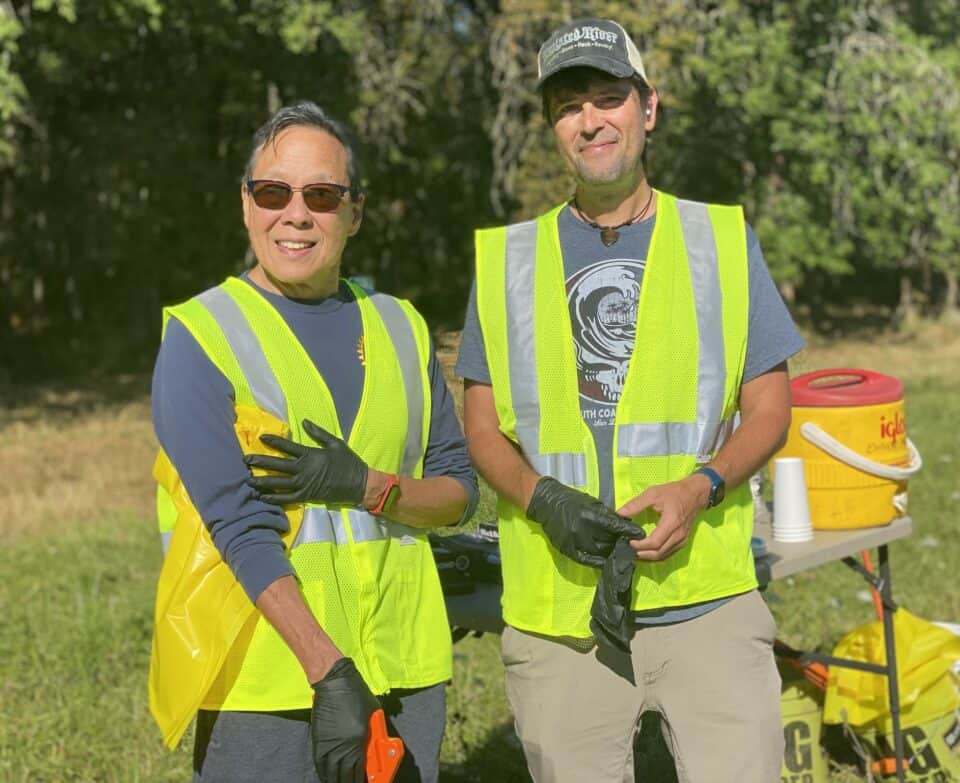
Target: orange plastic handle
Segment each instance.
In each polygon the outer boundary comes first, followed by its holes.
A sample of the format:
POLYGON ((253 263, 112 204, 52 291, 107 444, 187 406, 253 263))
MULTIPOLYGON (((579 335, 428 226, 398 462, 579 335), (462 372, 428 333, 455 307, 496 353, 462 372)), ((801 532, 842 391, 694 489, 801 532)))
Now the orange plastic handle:
POLYGON ((384 711, 378 708, 370 717, 370 729, 366 752, 366 771, 368 783, 392 783, 404 756, 404 746, 401 739, 388 736, 384 711))
MULTIPOLYGON (((887 776, 892 776, 897 774, 897 770, 896 759, 892 757, 886 757, 871 762, 871 771, 874 775, 887 776)), ((904 759, 901 761, 904 772, 908 772, 910 767, 910 763, 908 759, 904 759)))

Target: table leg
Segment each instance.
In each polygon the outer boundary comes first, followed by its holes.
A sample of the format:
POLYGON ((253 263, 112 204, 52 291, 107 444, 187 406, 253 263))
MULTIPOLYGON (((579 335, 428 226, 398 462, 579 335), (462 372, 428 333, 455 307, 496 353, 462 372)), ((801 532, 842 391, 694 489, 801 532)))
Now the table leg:
POLYGON ((892 592, 888 554, 888 548, 886 544, 879 546, 879 574, 881 582, 880 589, 883 600, 883 622, 887 667, 888 690, 890 706, 895 759, 898 783, 904 783, 905 777, 903 766, 904 755, 903 738, 900 721, 899 683, 897 673, 896 652, 892 602, 892 592))

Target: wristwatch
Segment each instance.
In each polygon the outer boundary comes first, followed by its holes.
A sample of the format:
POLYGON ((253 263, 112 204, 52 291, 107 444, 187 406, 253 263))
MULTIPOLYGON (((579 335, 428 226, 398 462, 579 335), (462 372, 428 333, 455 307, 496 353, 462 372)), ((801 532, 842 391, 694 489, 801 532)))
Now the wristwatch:
POLYGON ((369 509, 369 514, 378 515, 389 509, 395 500, 400 491, 399 484, 399 477, 394 474, 388 474, 386 485, 377 503, 373 508, 369 509))
POLYGON ((703 466, 696 469, 693 473, 700 473, 708 477, 711 482, 711 486, 707 504, 707 508, 711 508, 716 506, 723 501, 725 494, 725 481, 716 471, 708 467, 703 466))

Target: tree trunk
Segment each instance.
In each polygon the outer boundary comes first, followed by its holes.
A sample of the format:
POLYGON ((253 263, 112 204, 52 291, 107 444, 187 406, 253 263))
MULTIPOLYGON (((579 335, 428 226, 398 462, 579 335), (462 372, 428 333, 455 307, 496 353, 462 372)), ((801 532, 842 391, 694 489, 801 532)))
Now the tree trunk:
POLYGON ((954 323, 960 321, 960 290, 958 290, 958 278, 956 273, 952 271, 945 272, 946 286, 945 296, 941 313, 941 318, 949 322, 954 323))
POLYGON ((908 274, 902 274, 900 278, 900 298, 896 313, 896 321, 901 325, 910 328, 916 325, 917 319, 917 310, 914 300, 912 282, 908 274))
POLYGON ((796 290, 794 284, 788 280, 779 285, 779 291, 785 303, 789 306, 795 304, 796 294, 796 290))

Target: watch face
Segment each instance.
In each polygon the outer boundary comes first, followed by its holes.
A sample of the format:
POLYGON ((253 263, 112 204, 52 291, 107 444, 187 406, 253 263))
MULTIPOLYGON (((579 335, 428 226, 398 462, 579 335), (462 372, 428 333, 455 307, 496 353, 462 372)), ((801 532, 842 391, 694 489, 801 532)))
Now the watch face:
POLYGON ((725 485, 722 483, 714 486, 711 493, 711 500, 710 502, 711 506, 715 506, 722 502, 725 496, 725 485))

